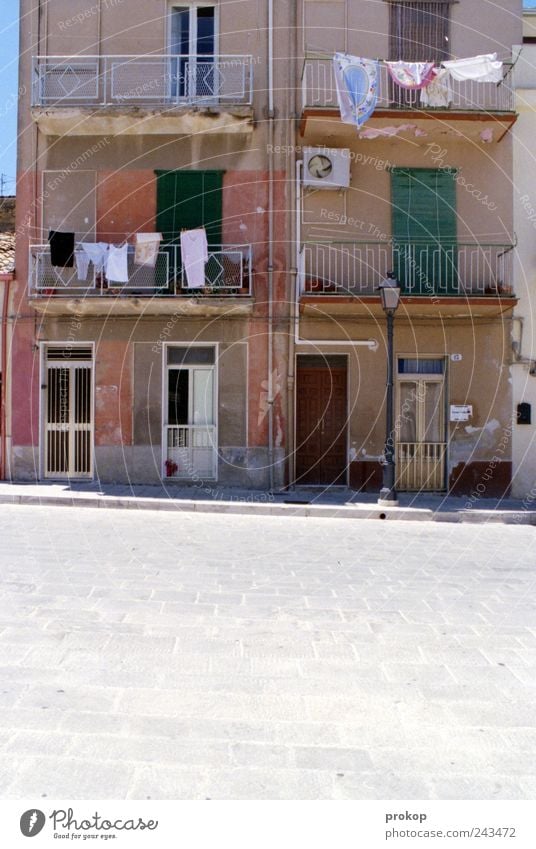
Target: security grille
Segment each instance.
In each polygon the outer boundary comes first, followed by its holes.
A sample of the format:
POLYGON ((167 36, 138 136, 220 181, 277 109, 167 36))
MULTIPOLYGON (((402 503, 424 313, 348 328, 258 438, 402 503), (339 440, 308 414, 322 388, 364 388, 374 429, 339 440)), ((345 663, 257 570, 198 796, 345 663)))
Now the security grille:
POLYGON ((46 376, 45 435, 45 476, 49 478, 88 477, 92 475, 93 420, 92 411, 92 349, 71 349, 58 347, 47 350, 46 376))

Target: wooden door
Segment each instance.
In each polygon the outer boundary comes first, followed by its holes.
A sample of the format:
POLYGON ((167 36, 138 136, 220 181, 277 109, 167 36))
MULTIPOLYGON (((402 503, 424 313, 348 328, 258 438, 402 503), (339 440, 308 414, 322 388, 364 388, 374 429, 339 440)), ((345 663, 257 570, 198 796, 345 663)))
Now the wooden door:
POLYGON ((296 469, 295 484, 300 485, 345 485, 347 464, 347 369, 337 364, 345 358, 336 357, 337 365, 328 365, 323 358, 302 356, 298 359, 297 378, 296 441, 296 469), (321 366, 315 363, 321 359, 321 366))

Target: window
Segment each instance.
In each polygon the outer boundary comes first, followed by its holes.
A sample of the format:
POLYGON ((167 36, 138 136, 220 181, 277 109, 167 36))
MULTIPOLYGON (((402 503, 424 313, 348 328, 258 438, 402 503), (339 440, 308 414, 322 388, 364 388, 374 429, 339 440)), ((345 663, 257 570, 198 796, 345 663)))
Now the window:
POLYGON ((414 61, 431 61, 438 63, 450 57, 449 37, 450 33, 450 2, 391 2, 390 6, 389 43, 389 56, 391 60, 414 61))

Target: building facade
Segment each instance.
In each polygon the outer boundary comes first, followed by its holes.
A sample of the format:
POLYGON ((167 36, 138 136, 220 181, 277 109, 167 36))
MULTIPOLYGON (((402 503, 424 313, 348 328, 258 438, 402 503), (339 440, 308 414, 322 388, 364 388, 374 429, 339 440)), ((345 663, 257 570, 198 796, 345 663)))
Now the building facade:
POLYGON ((377 285, 392 271, 403 286, 395 333, 395 430, 398 488, 494 496, 508 493, 512 475, 511 333, 514 307, 513 128, 516 118, 511 63, 504 61, 500 82, 453 82, 449 103, 429 105, 420 91, 398 88, 388 73, 387 60, 434 62, 493 53, 508 61, 521 37, 521 3, 420 2, 305 0, 299 3, 177 3, 123 0, 22 0, 18 253, 10 335, 12 363, 9 454, 13 479, 98 479, 102 481, 219 483, 264 488, 289 485, 342 485, 368 491, 379 490, 385 430, 386 338, 377 285), (377 60, 377 108, 359 129, 340 120, 332 58, 338 52, 377 60), (83 243, 128 245, 128 280, 117 284, 90 264, 85 276, 74 267, 52 266, 48 232, 74 233, 77 251, 83 243), (189 289, 180 249, 181 232, 204 227, 209 242, 204 286, 189 289), (158 232, 163 236, 155 267, 135 264, 136 234, 158 232), (482 7, 476 32, 475 5, 482 7))
POLYGON ((533 506, 536 499, 536 337, 536 310, 532 293, 535 283, 536 173, 533 144, 536 127, 536 9, 523 11, 523 41, 515 47, 514 54, 518 58, 516 66, 516 106, 519 117, 516 123, 514 139, 514 221, 518 244, 516 255, 515 277, 518 300, 514 314, 512 342, 513 355, 511 372, 514 410, 512 495, 527 501, 525 506, 533 506))

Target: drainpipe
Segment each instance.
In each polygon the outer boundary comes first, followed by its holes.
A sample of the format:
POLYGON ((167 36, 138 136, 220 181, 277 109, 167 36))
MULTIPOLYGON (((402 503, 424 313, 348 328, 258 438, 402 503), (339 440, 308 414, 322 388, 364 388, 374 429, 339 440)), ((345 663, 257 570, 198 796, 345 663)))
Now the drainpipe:
POLYGON ((268 162, 269 177, 268 206, 268 318, 268 379, 267 383, 268 423, 268 454, 270 489, 274 489, 274 409, 273 386, 273 276, 274 251, 273 247, 274 225, 274 123, 275 119, 273 81, 273 66, 274 62, 273 49, 273 0, 268 0, 268 149, 269 153, 268 162))
MULTIPOLYGON (((294 314, 297 306, 294 294, 296 290, 297 270, 296 259, 298 255, 297 238, 297 222, 296 211, 297 207, 296 184, 292 170, 292 165, 295 161, 295 156, 290 158, 287 171, 290 200, 289 243, 291 260, 289 269, 290 285, 288 292, 290 326, 292 329, 295 319, 294 314)), ((297 61, 299 53, 298 40, 298 4, 294 2, 289 44, 290 75, 289 124, 289 146, 291 151, 295 151, 297 138, 296 127, 297 116, 296 107, 296 89, 298 77, 298 68, 297 61)), ((294 429, 295 357, 294 339, 291 331, 288 336, 287 395, 287 444, 288 448, 287 477, 287 486, 294 480, 295 428, 294 429)))
POLYGON ((7 405, 9 383, 8 376, 9 370, 7 360, 7 347, 9 294, 10 286, 13 277, 10 273, 9 275, 2 275, 0 279, 4 281, 4 287, 1 322, 2 320, 2 344, 1 348, 2 380, 1 415, 0 421, 1 435, 1 456, 0 479, 5 481, 8 466, 7 457, 7 415, 8 403, 7 405))

